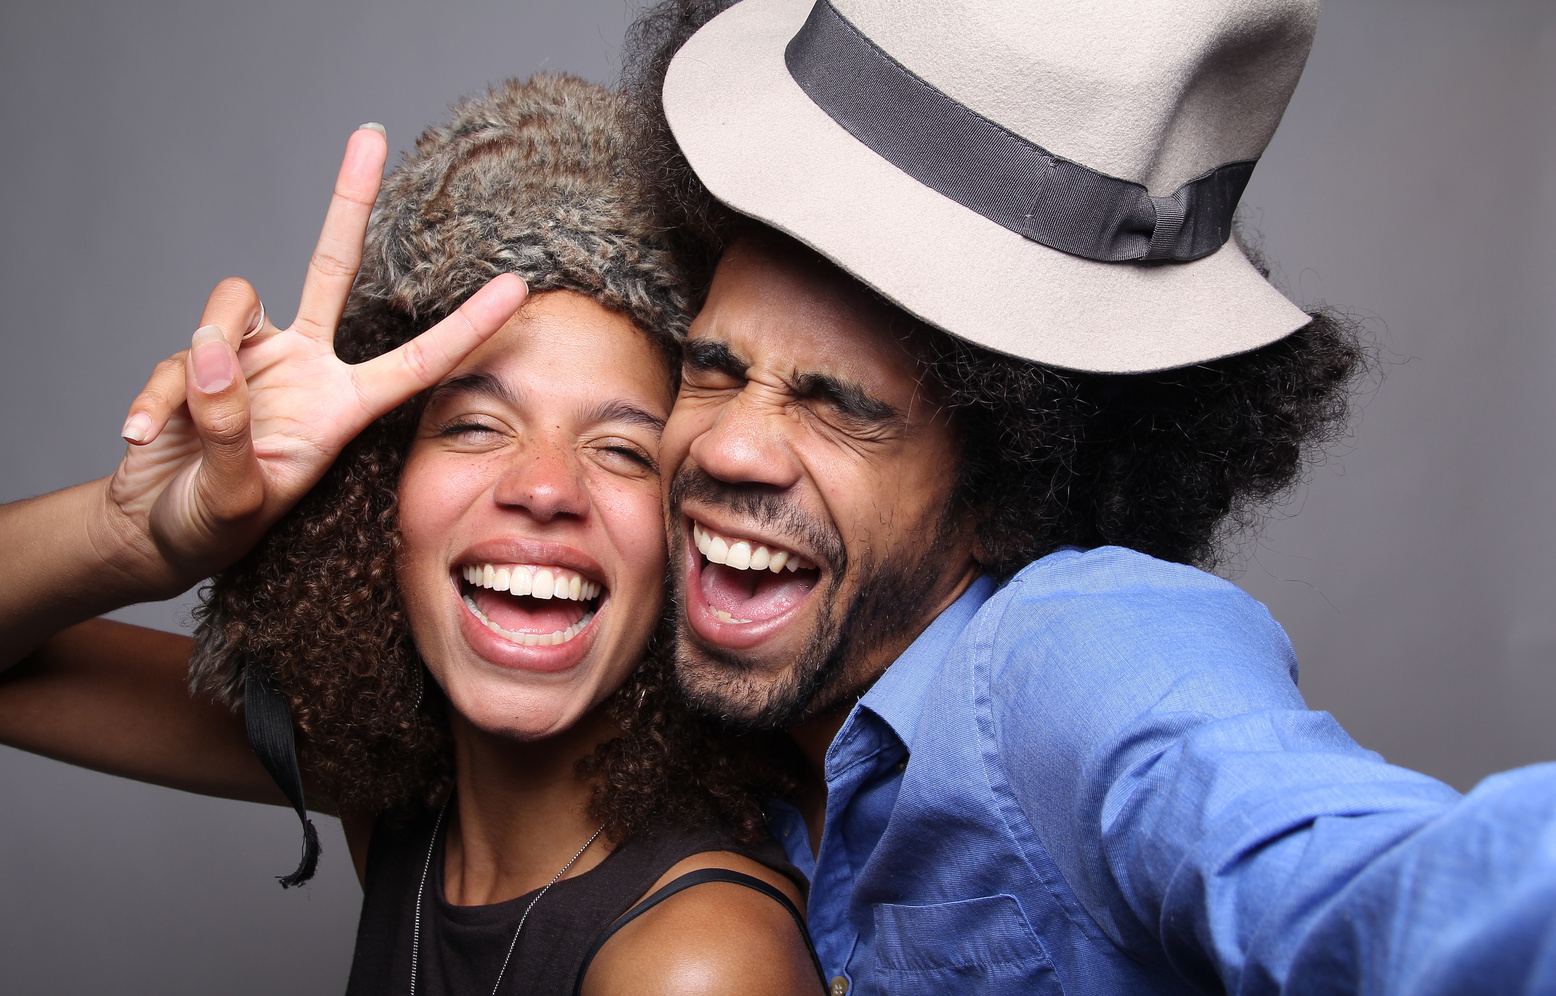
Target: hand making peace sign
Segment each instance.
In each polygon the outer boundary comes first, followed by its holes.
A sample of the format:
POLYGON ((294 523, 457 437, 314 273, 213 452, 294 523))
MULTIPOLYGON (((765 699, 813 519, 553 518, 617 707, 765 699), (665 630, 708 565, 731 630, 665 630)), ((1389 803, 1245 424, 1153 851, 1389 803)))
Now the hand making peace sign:
POLYGON ((511 317, 527 295, 523 281, 514 275, 498 275, 445 320, 392 352, 353 366, 336 357, 332 341, 361 260, 363 243, 387 154, 387 143, 377 126, 363 126, 350 139, 316 249, 308 265, 296 318, 286 330, 270 325, 253 287, 239 279, 224 280, 210 295, 190 348, 161 363, 132 405, 123 433, 132 443, 108 485, 102 517, 111 534, 99 541, 119 550, 128 584, 141 598, 175 594, 236 560, 317 482, 346 444, 373 420, 439 380, 511 317))

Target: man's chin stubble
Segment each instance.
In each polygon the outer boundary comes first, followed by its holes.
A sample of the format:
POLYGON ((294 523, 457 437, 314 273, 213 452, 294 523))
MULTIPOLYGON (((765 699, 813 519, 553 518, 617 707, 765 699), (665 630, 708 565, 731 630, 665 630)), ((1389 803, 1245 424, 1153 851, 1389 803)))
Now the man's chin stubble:
POLYGON ((908 563, 861 564, 863 579, 840 620, 834 611, 841 579, 829 585, 827 592, 813 592, 822 606, 805 646, 793 663, 776 675, 753 668, 735 652, 710 646, 688 631, 683 592, 677 591, 676 677, 682 694, 693 708, 735 730, 766 730, 791 728, 863 695, 891 662, 875 660, 888 647, 900 652, 930 621, 923 618, 931 606, 944 571, 943 556, 949 544, 949 524, 944 517, 934 528, 935 538, 921 555, 908 563))
POLYGON ((824 610, 805 646, 792 663, 775 673, 754 667, 740 653, 709 645, 691 632, 683 611, 679 612, 675 650, 676 679, 684 697, 694 709, 718 720, 729 729, 747 731, 780 729, 795 725, 817 711, 814 704, 832 697, 823 694, 828 684, 833 683, 843 663, 830 612, 824 610))

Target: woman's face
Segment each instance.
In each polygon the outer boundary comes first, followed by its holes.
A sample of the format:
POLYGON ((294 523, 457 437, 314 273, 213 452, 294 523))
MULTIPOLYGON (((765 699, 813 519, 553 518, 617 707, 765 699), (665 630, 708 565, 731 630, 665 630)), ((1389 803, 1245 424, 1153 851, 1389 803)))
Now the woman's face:
POLYGON ((417 647, 455 710, 479 730, 519 740, 539 739, 565 730, 617 688, 639 660, 661 609, 665 560, 658 468, 658 437, 672 401, 665 363, 645 336, 620 315, 575 292, 541 292, 433 391, 409 451, 399 487, 399 524, 404 539, 397 574, 417 647))

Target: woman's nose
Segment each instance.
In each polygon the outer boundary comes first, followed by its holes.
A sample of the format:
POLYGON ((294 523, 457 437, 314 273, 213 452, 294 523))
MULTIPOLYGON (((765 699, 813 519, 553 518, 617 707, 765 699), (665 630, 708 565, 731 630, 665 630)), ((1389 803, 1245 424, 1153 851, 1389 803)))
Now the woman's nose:
POLYGON ((582 516, 589 506, 588 495, 577 464, 571 451, 555 446, 537 443, 524 448, 504 471, 496 486, 494 496, 499 505, 526 512, 539 521, 549 521, 559 516, 582 516))

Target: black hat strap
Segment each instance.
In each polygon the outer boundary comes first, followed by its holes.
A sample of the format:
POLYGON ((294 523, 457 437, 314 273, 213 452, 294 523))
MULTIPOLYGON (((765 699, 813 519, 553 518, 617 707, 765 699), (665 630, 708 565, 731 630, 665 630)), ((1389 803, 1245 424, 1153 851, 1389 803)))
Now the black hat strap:
POLYGON ((1256 161, 1228 162, 1185 184, 1168 197, 1153 197, 1142 184, 1113 177, 1055 155, 956 101, 897 62, 839 14, 828 0, 818 0, 802 28, 786 47, 785 62, 793 79, 817 105, 861 142, 912 178, 996 223, 1031 240, 1073 255, 1102 262, 1157 260, 1190 261, 1215 253, 1231 236, 1233 215, 1256 161))
POLYGON ((301 822, 304 840, 300 864, 293 873, 277 877, 284 889, 299 885, 313 877, 320 853, 320 846, 316 829, 308 817, 297 758, 291 710, 287 699, 271 678, 265 675, 253 656, 248 656, 244 666, 244 702, 247 736, 252 750, 291 803, 301 822))

